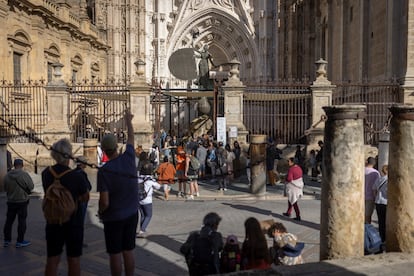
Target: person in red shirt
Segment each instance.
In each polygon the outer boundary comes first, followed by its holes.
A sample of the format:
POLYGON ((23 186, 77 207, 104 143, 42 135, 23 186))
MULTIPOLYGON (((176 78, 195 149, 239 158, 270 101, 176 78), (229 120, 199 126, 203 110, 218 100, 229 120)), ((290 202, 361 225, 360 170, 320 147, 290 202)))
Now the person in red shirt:
POLYGON ((282 215, 290 217, 292 210, 292 206, 295 210, 296 216, 294 219, 300 221, 301 219, 299 207, 297 203, 298 199, 303 195, 303 189, 304 183, 302 178, 303 174, 301 167, 296 164, 294 158, 289 158, 288 162, 289 168, 286 180, 286 191, 288 198, 288 207, 287 211, 282 215))
POLYGON ((179 184, 179 191, 177 195, 178 196, 185 197, 186 193, 186 180, 187 180, 185 176, 186 160, 186 155, 183 147, 179 146, 177 149, 177 154, 175 159, 176 161, 176 171, 179 184))
POLYGON ((169 192, 171 188, 169 185, 174 184, 174 180, 176 172, 176 170, 173 164, 169 162, 169 158, 168 156, 164 156, 163 163, 159 166, 157 170, 158 178, 158 182, 163 185, 164 193, 165 200, 168 200, 169 196, 169 192))

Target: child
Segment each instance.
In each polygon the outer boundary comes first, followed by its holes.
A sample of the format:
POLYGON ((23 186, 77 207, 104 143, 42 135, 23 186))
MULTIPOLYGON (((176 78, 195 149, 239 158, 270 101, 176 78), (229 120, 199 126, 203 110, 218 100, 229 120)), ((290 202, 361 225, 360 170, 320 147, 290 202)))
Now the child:
POLYGON ((273 264, 271 265, 291 265, 302 264, 303 260, 301 254, 304 247, 304 243, 297 241, 297 237, 290 233, 288 233, 284 225, 281 223, 275 222, 268 230, 268 236, 274 239, 273 247, 270 248, 270 253, 273 264))
POLYGON ((241 252, 237 237, 233 235, 229 235, 224 246, 223 250, 221 254, 221 262, 220 269, 221 273, 226 273, 238 271, 240 270, 241 258, 241 252))

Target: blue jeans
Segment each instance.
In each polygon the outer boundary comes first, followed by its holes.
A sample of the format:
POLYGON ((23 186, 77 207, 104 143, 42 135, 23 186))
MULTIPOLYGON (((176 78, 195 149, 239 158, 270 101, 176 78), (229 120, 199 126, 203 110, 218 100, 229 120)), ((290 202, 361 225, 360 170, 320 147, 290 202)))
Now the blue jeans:
POLYGON ((150 204, 139 205, 140 219, 140 230, 144 232, 146 232, 146 229, 150 222, 152 217, 152 203, 150 204))
POLYGON ((18 235, 17 238, 17 242, 21 242, 24 240, 24 236, 26 231, 26 220, 28 212, 27 212, 29 201, 25 202, 17 202, 19 203, 11 202, 7 202, 7 206, 8 206, 7 210, 6 221, 4 227, 4 240, 11 241, 12 237, 12 227, 17 214, 18 220, 18 224, 17 231, 18 235))

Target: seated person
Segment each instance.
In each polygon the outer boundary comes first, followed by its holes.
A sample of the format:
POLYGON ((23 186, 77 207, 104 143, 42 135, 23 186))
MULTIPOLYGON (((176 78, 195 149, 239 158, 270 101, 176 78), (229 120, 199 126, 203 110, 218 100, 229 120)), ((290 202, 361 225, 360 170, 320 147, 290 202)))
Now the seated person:
POLYGON ((302 264, 303 260, 301 255, 304 247, 304 243, 297 241, 297 238, 294 234, 288 233, 285 227, 282 223, 276 222, 268 229, 268 236, 274 239, 273 246, 269 249, 272 261, 272 265, 291 265, 302 264))

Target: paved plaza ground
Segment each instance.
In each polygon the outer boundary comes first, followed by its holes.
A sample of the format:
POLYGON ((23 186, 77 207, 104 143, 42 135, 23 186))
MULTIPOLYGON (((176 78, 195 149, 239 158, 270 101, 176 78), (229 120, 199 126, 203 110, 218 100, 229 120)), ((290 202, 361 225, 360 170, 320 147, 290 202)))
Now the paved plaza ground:
MULTIPOLYGON (((272 220, 283 222, 289 231, 296 234, 300 240, 306 243, 303 255, 308 266, 284 267, 282 275, 386 275, 381 273, 387 271, 387 275, 396 275, 405 274, 414 269, 414 256, 405 257, 400 255, 393 257, 384 253, 378 260, 378 255, 369 259, 359 259, 355 261, 340 261, 329 263, 319 263, 319 242, 320 202, 319 198, 320 190, 318 182, 309 182, 305 187, 305 196, 299 203, 302 213, 302 221, 299 222, 281 215, 287 208, 287 201, 283 194, 283 184, 275 187, 267 187, 267 192, 265 197, 256 198, 250 194, 247 183, 240 181, 231 186, 227 192, 218 192, 215 184, 206 181, 201 184, 201 196, 195 200, 186 200, 172 195, 169 201, 163 201, 160 193, 154 197, 154 213, 152 221, 147 229, 148 235, 145 239, 137 238, 135 254, 136 264, 136 275, 188 275, 187 269, 184 258, 179 252, 180 245, 186 240, 189 232, 200 228, 203 216, 209 212, 217 212, 223 218, 218 230, 225 236, 232 234, 236 235, 241 243, 244 239, 244 221, 251 216, 261 220, 272 220)), ((45 223, 41 209, 41 194, 34 194, 31 199, 29 207, 28 227, 26 238, 32 242, 31 246, 24 248, 14 248, 14 241, 10 248, 0 248, 0 275, 43 275, 46 258, 46 248, 44 232, 45 223)), ((103 229, 96 216, 97 211, 98 195, 92 192, 85 229, 85 242, 87 246, 81 259, 82 275, 110 275, 108 256, 105 249, 103 229)), ((4 225, 6 209, 6 197, 4 193, 0 193, 0 226, 4 225)), ((36 175, 32 175, 35 181, 35 192, 41 192, 40 178, 36 175)), ((60 265, 60 275, 67 275, 65 256, 60 265)), ((275 275, 275 271, 263 272, 263 275, 275 275)), ((16 220, 12 238, 16 239, 16 220)), ((269 246, 273 242, 268 238, 269 246)))
MULTIPOLYGON (((306 244, 304 255, 306 262, 313 262, 318 261, 319 253, 319 217, 320 203, 314 196, 308 195, 300 203, 303 221, 298 222, 280 215, 286 210, 287 202, 283 194, 283 186, 269 187, 266 199, 255 198, 248 191, 248 185, 242 181, 235 184, 224 192, 218 192, 215 184, 207 182, 201 185, 201 196, 192 201, 178 198, 173 194, 168 202, 163 200, 161 194, 155 196, 153 206, 154 210, 153 218, 147 230, 148 234, 147 238, 136 240, 137 247, 135 251, 137 275, 187 275, 187 268, 184 258, 179 252, 179 248, 186 239, 189 232, 200 228, 203 216, 209 212, 217 212, 223 218, 218 230, 225 236, 235 234, 241 243, 244 239, 244 221, 249 217, 255 217, 259 220, 273 219, 285 223, 289 231, 298 235, 306 244)), ((0 275, 42 275, 46 258, 46 250, 44 234, 45 223, 41 209, 41 189, 40 178, 36 175, 32 175, 35 182, 35 191, 40 193, 32 196, 29 206, 28 226, 26 238, 32 242, 31 247, 15 249, 14 244, 8 248, 0 248, 0 275)), ((108 256, 105 250, 104 238, 102 226, 95 215, 97 211, 98 195, 93 193, 90 200, 87 221, 85 227, 85 242, 89 246, 84 249, 84 253, 81 259, 82 275, 109 275, 109 265, 108 256)), ((0 193, 0 226, 4 225, 6 209, 6 194, 0 193)), ((66 274, 66 261, 63 257, 60 268, 61 276, 66 274)), ((16 239, 16 220, 12 237, 16 239)), ((268 239, 270 245, 272 239, 268 239)))

